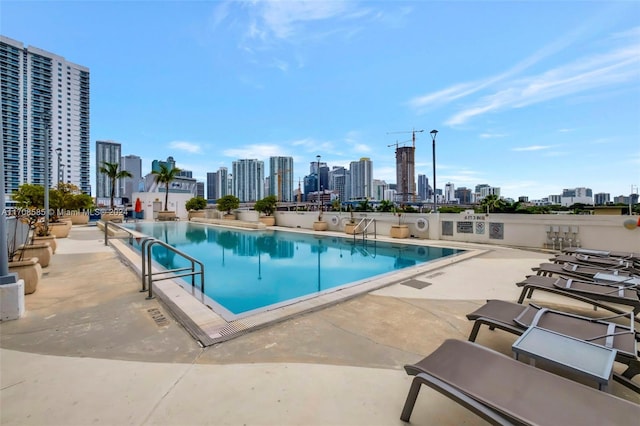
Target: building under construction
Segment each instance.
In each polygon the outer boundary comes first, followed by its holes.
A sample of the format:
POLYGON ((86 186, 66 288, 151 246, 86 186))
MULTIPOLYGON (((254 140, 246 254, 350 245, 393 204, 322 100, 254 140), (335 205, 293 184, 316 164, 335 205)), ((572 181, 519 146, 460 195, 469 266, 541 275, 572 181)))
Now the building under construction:
POLYGON ((415 183, 415 147, 411 146, 405 147, 397 147, 396 152, 396 181, 397 189, 395 202, 411 202, 415 201, 416 188, 415 183))

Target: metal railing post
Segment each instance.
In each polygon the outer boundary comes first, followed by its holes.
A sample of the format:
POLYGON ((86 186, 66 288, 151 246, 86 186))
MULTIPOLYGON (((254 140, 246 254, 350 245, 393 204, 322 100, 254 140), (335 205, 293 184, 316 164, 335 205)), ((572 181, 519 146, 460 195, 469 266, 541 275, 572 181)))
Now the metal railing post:
POLYGON ((108 246, 108 225, 109 221, 104 221, 104 242, 105 246, 108 246))

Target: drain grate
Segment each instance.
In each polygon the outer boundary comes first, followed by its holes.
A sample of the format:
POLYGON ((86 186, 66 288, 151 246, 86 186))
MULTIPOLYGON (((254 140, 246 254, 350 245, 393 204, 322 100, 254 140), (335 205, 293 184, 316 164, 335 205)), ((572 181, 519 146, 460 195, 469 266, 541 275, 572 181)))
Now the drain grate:
POLYGON ((425 276, 425 278, 433 278, 444 274, 446 272, 435 272, 435 273, 428 275, 425 276))
POLYGON ((162 312, 157 308, 151 308, 147 310, 147 311, 151 316, 155 323, 159 326, 165 326, 169 325, 169 321, 168 320, 162 312))
POLYGON ((426 287, 431 285, 431 283, 426 282, 413 279, 409 280, 399 283, 416 289, 422 289, 426 287))

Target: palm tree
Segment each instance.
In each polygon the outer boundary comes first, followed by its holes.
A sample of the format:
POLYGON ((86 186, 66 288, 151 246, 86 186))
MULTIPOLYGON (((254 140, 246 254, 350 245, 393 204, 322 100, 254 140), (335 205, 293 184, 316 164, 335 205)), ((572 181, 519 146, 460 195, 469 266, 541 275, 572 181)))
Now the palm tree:
POLYGON ((129 171, 123 170, 119 170, 119 164, 115 163, 103 162, 103 166, 100 167, 99 171, 104 174, 109 178, 111 183, 110 206, 111 210, 115 209, 114 208, 114 199, 117 179, 132 178, 133 176, 129 171))
POLYGON ((500 212, 504 208, 506 203, 500 198, 496 194, 491 194, 482 199, 481 203, 482 209, 487 211, 487 213, 496 211, 500 212))
POLYGON ((155 182, 159 184, 165 184, 165 206, 164 211, 167 211, 168 207, 168 203, 169 185, 182 170, 178 168, 169 168, 166 164, 160 163, 160 170, 153 170, 151 173, 155 175, 155 182))

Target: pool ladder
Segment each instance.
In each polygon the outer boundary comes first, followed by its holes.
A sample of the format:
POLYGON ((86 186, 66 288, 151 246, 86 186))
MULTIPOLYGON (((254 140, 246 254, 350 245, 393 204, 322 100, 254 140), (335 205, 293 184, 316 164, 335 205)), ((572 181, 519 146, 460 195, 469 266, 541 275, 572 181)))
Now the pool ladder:
POLYGON ((204 278, 204 267, 203 263, 170 245, 162 241, 152 237, 134 237, 133 233, 129 230, 112 222, 104 221, 105 239, 105 245, 108 245, 108 227, 112 226, 128 234, 129 245, 133 245, 134 238, 140 243, 142 259, 141 272, 141 278, 142 288, 139 292, 144 292, 148 291, 147 299, 153 299, 152 285, 154 281, 158 281, 191 276, 192 293, 195 293, 195 279, 196 275, 200 275, 200 290, 202 297, 205 291, 204 278), (191 265, 188 267, 160 270, 156 272, 152 272, 152 249, 154 245, 159 245, 189 261, 191 265), (195 267, 199 265, 199 270, 195 267))
POLYGON ((362 234, 364 240, 366 237, 368 228, 373 224, 374 239, 377 238, 377 229, 376 220, 372 218, 368 218, 364 217, 355 225, 353 237, 355 243, 356 235, 358 234, 362 234))

